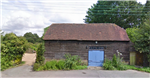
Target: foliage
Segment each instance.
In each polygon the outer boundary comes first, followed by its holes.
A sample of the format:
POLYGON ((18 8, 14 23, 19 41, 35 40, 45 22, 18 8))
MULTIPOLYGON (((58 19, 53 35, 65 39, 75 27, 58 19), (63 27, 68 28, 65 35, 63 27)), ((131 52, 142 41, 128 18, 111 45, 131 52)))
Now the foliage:
MULTIPOLYGON (((28 47, 24 45, 27 43, 27 42, 25 38, 20 36, 21 37, 18 37, 14 34, 12 33, 8 33, 10 34, 6 34, 3 39, 3 46, 1 52, 3 53, 3 57, 4 56, 8 55, 10 57, 6 58, 10 60, 15 60, 13 61, 18 60, 22 60, 22 57, 27 48, 28 47)), ((19 63, 18 64, 22 61, 19 61, 15 64, 19 63)))
POLYGON ((112 61, 112 65, 115 67, 117 67, 117 58, 115 54, 114 55, 112 61))
POLYGON ((64 60, 60 60, 58 61, 54 60, 48 61, 44 64, 42 65, 38 63, 35 65, 33 66, 35 66, 34 69, 35 71, 46 70, 68 70, 75 69, 73 70, 87 69, 87 66, 85 65, 81 65, 82 63, 79 57, 77 56, 72 56, 69 54, 67 54, 65 55, 66 59, 64 60))
POLYGON ((33 68, 34 72, 35 71, 40 67, 40 64, 38 63, 34 63, 33 68))
POLYGON ((120 70, 126 70, 128 68, 125 66, 126 64, 127 63, 123 62, 122 58, 123 59, 122 57, 120 60, 120 56, 121 54, 122 53, 118 52, 118 56, 116 57, 115 53, 112 60, 107 59, 106 57, 105 62, 103 65, 103 68, 106 70, 117 70, 115 69, 120 70))
POLYGON ((106 58, 105 61, 104 65, 103 63, 103 68, 106 70, 113 70, 117 69, 113 66, 112 61, 106 58))
POLYGON ((65 69, 65 61, 64 60, 60 60, 56 63, 58 64, 56 65, 59 70, 61 70, 65 69))
POLYGON ((81 66, 83 65, 79 65, 73 68, 75 70, 80 70, 87 69, 87 66, 85 65, 81 66))
POLYGON ((42 40, 37 34, 33 34, 30 32, 28 32, 24 34, 24 37, 29 41, 27 42, 36 43, 37 42, 38 43, 42 42, 42 40))
MULTIPOLYGON (((147 20, 150 15, 148 12, 150 12, 150 1, 147 0, 145 5, 143 9, 143 14, 146 14, 144 15, 142 20, 143 20, 144 23, 146 18, 147 20)), ((143 23, 142 22, 142 24, 143 24, 143 23)))
POLYGON ((28 48, 26 52, 30 52, 28 50, 32 49, 31 50, 33 51, 31 52, 36 51, 37 51, 38 47, 41 43, 33 43, 35 44, 29 42, 24 45, 28 46, 28 48))
POLYGON ((44 36, 49 27, 49 26, 45 28, 44 27, 44 32, 42 38, 41 36, 42 40, 44 36))
POLYGON ((126 29, 126 28, 130 28, 135 26, 135 27, 140 25, 142 21, 143 20, 138 20, 141 19, 145 16, 143 12, 142 11, 144 6, 142 4, 138 3, 135 1, 97 1, 97 3, 92 6, 88 9, 87 14, 85 17, 87 17, 83 20, 85 20, 85 23, 114 23, 126 29))
POLYGON ((139 35, 141 35, 139 38, 138 37, 134 43, 135 43, 135 49, 140 52, 143 52, 150 53, 150 46, 149 48, 150 44, 150 21, 149 23, 150 19, 148 19, 140 28, 138 32, 139 35))
POLYGON ((57 70, 56 64, 57 66, 57 61, 56 60, 52 60, 47 62, 46 62, 45 66, 46 64, 45 68, 46 66, 45 70, 52 70, 50 69, 54 70, 57 70))
POLYGON ((38 63, 42 65, 43 64, 45 59, 44 56, 45 49, 44 44, 41 44, 38 46, 36 58, 36 63, 38 63))
POLYGON ((134 66, 130 65, 126 65, 127 70, 128 69, 131 69, 140 71, 149 72, 150 74, 150 67, 144 67, 138 68, 134 66))
POLYGON ((14 33, 10 33, 6 34, 5 36, 3 36, 1 44, 1 66, 2 66, 1 70, 4 70, 8 68, 13 65, 16 65, 21 63, 22 57, 27 48, 27 46, 25 45, 27 42, 27 40, 23 37, 19 36, 21 37, 16 36, 14 33))
POLYGON ((132 43, 133 42, 134 43, 135 42, 137 38, 142 37, 138 34, 139 28, 134 27, 132 28, 127 28, 126 31, 128 35, 128 36, 132 43))
POLYGON ((65 62, 65 68, 68 69, 72 69, 78 65, 82 64, 81 63, 81 62, 80 58, 76 55, 72 56, 69 54, 65 54, 65 59, 66 57, 65 62))

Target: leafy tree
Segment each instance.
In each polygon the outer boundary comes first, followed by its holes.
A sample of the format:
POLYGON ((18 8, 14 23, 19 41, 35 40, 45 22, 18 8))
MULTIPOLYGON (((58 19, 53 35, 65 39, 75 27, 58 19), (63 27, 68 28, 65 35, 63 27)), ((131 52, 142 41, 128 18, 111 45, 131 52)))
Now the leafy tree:
POLYGON ((141 22, 142 14, 143 5, 139 3, 136 2, 136 0, 134 1, 99 1, 88 9, 87 14, 85 17, 87 17, 83 20, 85 20, 85 23, 114 23, 124 28, 129 28, 135 26, 139 26, 141 22))
POLYGON ((44 29, 44 33, 42 37, 42 40, 44 36, 49 27, 49 26, 45 28, 44 29))
POLYGON ((138 32, 139 32, 140 37, 135 40, 135 49, 138 51, 145 53, 145 52, 150 54, 150 19, 148 19, 140 28, 138 32))
POLYGON ((42 40, 37 34, 33 34, 30 32, 28 32, 24 34, 24 36, 28 41, 29 42, 34 43, 38 42, 42 42, 42 40))
POLYGON ((3 45, 1 51, 2 49, 2 56, 5 55, 3 56, 7 55, 10 56, 11 61, 12 59, 16 59, 17 58, 16 55, 20 55, 20 57, 22 57, 27 48, 28 47, 24 45, 28 42, 27 41, 24 37, 19 36, 21 37, 17 37, 14 33, 8 33, 10 34, 6 34, 3 38, 2 43, 3 45))
POLYGON ((143 7, 143 11, 146 15, 149 11, 150 13, 150 1, 147 0, 144 8, 143 7))
POLYGON ((27 48, 27 46, 25 45, 27 42, 27 40, 23 37, 19 36, 21 37, 17 37, 14 33, 10 33, 6 34, 2 39, 1 46, 1 70, 7 69, 9 67, 13 65, 15 65, 21 63, 22 59, 22 57, 27 48))
POLYGON ((141 36, 138 34, 139 28, 134 27, 132 28, 127 28, 126 31, 128 35, 128 36, 131 41, 131 42, 135 43, 134 42, 141 36))

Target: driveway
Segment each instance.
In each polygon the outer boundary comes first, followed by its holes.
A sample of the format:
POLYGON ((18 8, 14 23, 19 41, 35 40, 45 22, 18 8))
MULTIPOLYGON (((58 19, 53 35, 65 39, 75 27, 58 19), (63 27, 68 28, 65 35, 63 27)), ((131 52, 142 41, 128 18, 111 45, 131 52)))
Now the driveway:
POLYGON ((60 78, 58 77, 67 78, 77 78, 75 77, 82 78, 91 78, 89 77, 94 78, 150 78, 150 74, 149 73, 132 70, 120 71, 116 71, 100 70, 75 70, 65 71, 61 70, 55 71, 40 71, 38 72, 32 71, 32 66, 28 65, 24 65, 22 66, 21 66, 14 68, 3 71, 2 72, 2 78, 13 77, 13 78, 16 77, 14 78, 19 77, 19 78, 22 77, 30 77, 28 78, 37 77, 42 77, 40 78, 46 77, 50 77, 54 78, 55 77, 60 78))
POLYGON ((29 65, 33 65, 33 64, 35 61, 36 57, 36 53, 25 53, 23 56, 22 61, 25 61, 25 64, 29 65))

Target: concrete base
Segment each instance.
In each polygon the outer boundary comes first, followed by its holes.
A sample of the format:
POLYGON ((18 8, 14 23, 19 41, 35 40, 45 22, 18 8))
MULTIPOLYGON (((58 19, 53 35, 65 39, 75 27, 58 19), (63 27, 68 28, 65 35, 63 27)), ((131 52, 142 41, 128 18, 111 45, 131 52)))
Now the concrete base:
POLYGON ((102 69, 104 68, 100 67, 88 66, 88 69, 95 70, 104 70, 102 69))

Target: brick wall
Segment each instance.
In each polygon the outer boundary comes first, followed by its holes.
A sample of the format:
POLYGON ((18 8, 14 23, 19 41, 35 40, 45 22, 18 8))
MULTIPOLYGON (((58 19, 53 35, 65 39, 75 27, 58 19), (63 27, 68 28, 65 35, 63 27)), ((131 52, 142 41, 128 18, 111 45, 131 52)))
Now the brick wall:
POLYGON ((113 54, 117 54, 116 51, 117 50, 123 54, 121 57, 123 57, 125 61, 129 61, 129 48, 130 44, 129 46, 130 43, 125 41, 124 42, 118 41, 112 41, 114 42, 108 41, 110 42, 106 41, 98 41, 97 45, 95 42, 96 41, 45 41, 45 47, 46 51, 45 51, 44 55, 46 59, 63 59, 65 54, 68 53, 70 53, 72 55, 76 55, 80 56, 82 60, 88 60, 88 54, 89 46, 101 46, 105 47, 104 51, 105 57, 110 58, 110 60, 113 56, 113 54))

